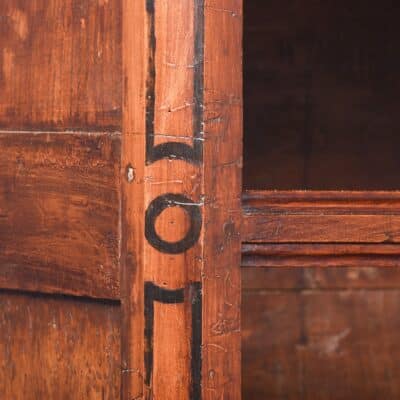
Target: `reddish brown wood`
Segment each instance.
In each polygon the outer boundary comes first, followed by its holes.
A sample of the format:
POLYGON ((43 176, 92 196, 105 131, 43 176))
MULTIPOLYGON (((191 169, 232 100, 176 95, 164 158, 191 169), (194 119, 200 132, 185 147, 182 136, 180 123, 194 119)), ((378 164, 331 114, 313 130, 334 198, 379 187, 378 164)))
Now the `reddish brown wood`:
POLYGON ((0 127, 17 130, 32 129, 47 130, 54 129, 101 130, 105 129, 118 130, 121 125, 121 0, 35 0, 2 0, 0 6, 0 90, 2 94, 0 98, 0 127))
POLYGON ((55 292, 114 299, 119 298, 119 234, 118 230, 119 208, 119 187, 120 139, 118 135, 102 133, 82 134, 41 133, 37 134, 9 132, 0 133, 0 231, 0 287, 43 292, 55 292))
POLYGON ((400 239, 400 216, 399 211, 400 201, 400 192, 290 192, 248 191, 244 197, 244 219, 243 238, 244 242, 285 243, 319 243, 398 243, 400 239))
POLYGON ((0 291, 0 388, 1 398, 5 400, 35 400, 39 399, 82 400, 118 399, 120 390, 120 315, 118 303, 104 303, 60 297, 56 298, 48 296, 18 294, 0 291))
POLYGON ((242 101, 241 94, 241 0, 222 1, 182 0, 171 2, 150 1, 134 2, 126 0, 124 4, 124 70, 123 171, 125 175, 123 189, 122 297, 124 309, 123 398, 204 399, 238 399, 240 395, 240 228, 241 220, 240 193, 242 101))
POLYGON ((264 289, 243 293, 243 305, 242 309, 243 323, 243 397, 247 399, 338 399, 348 400, 356 398, 369 399, 383 398, 388 399, 396 399, 399 395, 399 371, 397 367, 400 357, 397 334, 399 323, 399 290, 349 290, 346 285, 351 285, 351 279, 342 280, 344 290, 269 291, 264 289))
POLYGON ((400 289, 400 269, 396 267, 378 268, 380 267, 366 267, 361 263, 354 267, 308 268, 295 268, 291 267, 267 268, 249 267, 242 269, 242 280, 243 290, 261 290, 281 291, 283 292, 309 289, 332 290, 349 290, 353 289, 364 290, 387 290, 400 289))
POLYGON ((247 267, 348 267, 352 266, 367 267, 391 267, 400 266, 400 249, 398 245, 388 244, 277 244, 253 243, 242 245, 242 266, 247 267))

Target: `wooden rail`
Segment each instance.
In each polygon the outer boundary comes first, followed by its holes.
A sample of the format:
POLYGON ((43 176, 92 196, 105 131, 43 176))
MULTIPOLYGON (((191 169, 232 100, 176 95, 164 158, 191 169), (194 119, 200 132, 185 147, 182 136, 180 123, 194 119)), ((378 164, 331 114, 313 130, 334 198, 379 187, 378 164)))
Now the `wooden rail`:
POLYGON ((378 266, 387 267, 400 265, 400 192, 310 192, 300 191, 296 192, 250 191, 243 194, 243 242, 242 251, 243 255, 242 266, 274 267, 285 266, 319 266, 323 267, 336 266, 378 266))

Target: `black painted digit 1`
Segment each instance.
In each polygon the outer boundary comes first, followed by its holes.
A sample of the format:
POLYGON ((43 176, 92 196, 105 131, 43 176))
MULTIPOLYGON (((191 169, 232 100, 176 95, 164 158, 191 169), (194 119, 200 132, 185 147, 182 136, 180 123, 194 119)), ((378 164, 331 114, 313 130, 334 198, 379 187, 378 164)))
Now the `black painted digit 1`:
POLYGON ((150 204, 146 211, 145 218, 145 236, 148 241, 153 247, 161 252, 171 254, 177 254, 182 253, 191 248, 199 239, 202 226, 202 217, 199 205, 192 202, 192 200, 180 194, 168 193, 154 199, 150 204), (166 209, 172 207, 181 207, 186 211, 190 218, 190 228, 184 238, 176 242, 169 242, 162 239, 156 231, 155 224, 157 217, 166 209))

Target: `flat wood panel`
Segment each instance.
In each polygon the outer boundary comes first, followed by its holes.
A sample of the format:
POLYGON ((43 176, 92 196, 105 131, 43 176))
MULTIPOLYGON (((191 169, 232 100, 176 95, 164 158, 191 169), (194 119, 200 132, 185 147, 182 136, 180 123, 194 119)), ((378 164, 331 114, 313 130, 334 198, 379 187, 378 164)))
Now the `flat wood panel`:
POLYGON ((114 298, 119 297, 119 172, 120 136, 100 133, 88 134, 60 134, 0 133, 0 287, 49 292, 59 292, 97 297, 114 298))
POLYGON ((55 299, 48 296, 14 294, 0 291, 0 393, 2 399, 13 400, 36 400, 40 399, 59 400, 119 400, 120 382, 120 335, 119 328, 120 314, 118 305, 105 304, 62 298, 55 299))
POLYGON ((1 0, 0 8, 0 127, 10 129, 118 129, 121 125, 121 89, 122 85, 121 56, 121 0, 1 0))
POLYGON ((318 1, 310 0, 254 0, 246 3, 244 46, 245 140, 244 183, 247 188, 351 190, 391 190, 400 188, 398 149, 400 145, 398 108, 400 79, 399 71, 400 57, 396 49, 400 30, 398 22, 399 12, 392 0, 377 2, 334 0, 318 1))
POLYGON ((243 398, 248 400, 257 399, 308 399, 312 400, 319 399, 345 400, 349 399, 397 399, 400 394, 399 377, 400 350, 398 342, 400 291, 367 290, 317 291, 276 292, 260 291, 244 292, 242 312, 243 320, 242 328, 243 332, 243 398))

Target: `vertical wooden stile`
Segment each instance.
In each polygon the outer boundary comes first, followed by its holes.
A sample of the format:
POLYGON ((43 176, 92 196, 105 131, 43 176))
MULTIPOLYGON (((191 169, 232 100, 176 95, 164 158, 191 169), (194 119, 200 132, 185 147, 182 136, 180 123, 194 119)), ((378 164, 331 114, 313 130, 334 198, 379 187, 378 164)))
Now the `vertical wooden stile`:
POLYGON ((241 42, 242 20, 241 0, 123 0, 123 31, 124 101, 122 159, 123 188, 122 227, 122 274, 121 278, 123 313, 122 359, 123 363, 122 391, 124 400, 140 399, 240 399, 240 267, 242 121, 241 42))

